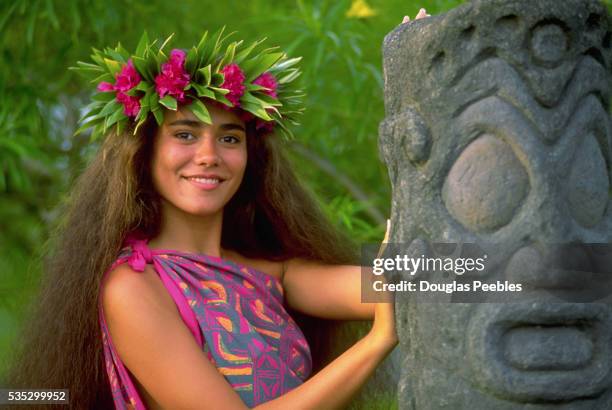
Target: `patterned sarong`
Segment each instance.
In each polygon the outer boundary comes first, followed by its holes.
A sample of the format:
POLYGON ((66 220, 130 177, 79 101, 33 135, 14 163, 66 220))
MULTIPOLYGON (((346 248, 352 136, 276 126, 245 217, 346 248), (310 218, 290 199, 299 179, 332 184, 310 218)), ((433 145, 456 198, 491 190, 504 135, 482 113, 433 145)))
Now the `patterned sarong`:
MULTIPOLYGON (((175 303, 184 322, 201 348, 203 352, 236 391, 247 406, 252 407, 277 397, 303 383, 311 372, 311 358, 308 344, 299 328, 283 307, 283 290, 280 282, 277 278, 249 267, 208 255, 186 253, 173 250, 151 249, 147 248, 147 240, 131 237, 110 270, 125 261, 136 271, 143 272, 146 264, 152 264, 175 303)), ((110 383, 116 409, 146 409, 127 370, 115 350, 106 323, 103 310, 100 303, 99 317, 102 333, 106 368, 110 383)), ((202 391, 202 400, 206 400, 206 392, 202 391)))

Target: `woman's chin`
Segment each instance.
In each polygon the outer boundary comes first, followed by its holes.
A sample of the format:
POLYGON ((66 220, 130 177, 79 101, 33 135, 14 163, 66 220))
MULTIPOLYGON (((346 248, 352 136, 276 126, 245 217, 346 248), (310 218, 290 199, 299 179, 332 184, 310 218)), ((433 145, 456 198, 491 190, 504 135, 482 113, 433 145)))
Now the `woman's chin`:
POLYGON ((186 211, 190 214, 194 216, 207 217, 212 217, 218 215, 222 215, 223 207, 194 207, 190 211, 186 211))
POLYGON ((208 203, 206 204, 186 204, 183 206, 177 206, 177 208, 184 213, 192 216, 211 217, 217 215, 221 215, 223 211, 223 204, 212 204, 208 203))

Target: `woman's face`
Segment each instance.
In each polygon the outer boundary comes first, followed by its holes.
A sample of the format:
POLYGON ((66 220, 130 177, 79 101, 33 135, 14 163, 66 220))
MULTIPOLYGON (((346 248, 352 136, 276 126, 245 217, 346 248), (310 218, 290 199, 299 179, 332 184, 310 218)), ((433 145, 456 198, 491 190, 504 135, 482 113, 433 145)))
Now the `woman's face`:
POLYGON ((206 216, 221 212, 226 203, 232 198, 242 181, 247 162, 246 128, 244 123, 235 113, 221 109, 211 104, 206 104, 212 120, 211 126, 202 122, 187 108, 180 108, 176 111, 165 110, 164 115, 164 122, 157 130, 154 141, 151 166, 154 187, 163 199, 164 207, 170 206, 190 214, 206 216))

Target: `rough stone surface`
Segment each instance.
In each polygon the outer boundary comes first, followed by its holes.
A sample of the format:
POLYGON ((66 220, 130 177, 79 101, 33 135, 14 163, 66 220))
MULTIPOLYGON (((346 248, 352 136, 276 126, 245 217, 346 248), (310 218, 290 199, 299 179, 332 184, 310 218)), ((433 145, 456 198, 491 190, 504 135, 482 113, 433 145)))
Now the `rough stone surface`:
MULTIPOLYGON (((542 289, 574 284, 576 277, 538 269, 548 257, 541 244, 556 243, 610 243, 612 238, 612 208, 610 204, 611 122, 608 114, 611 88, 611 20, 604 5, 594 0, 482 0, 469 2, 450 12, 399 26, 386 36, 383 46, 385 93, 385 119, 381 122, 379 147, 389 171, 393 192, 391 242, 411 243, 415 256, 427 251, 428 242, 493 242, 501 244, 511 274, 542 289), (528 260, 530 269, 516 270, 528 260)), ((609 304, 554 304, 542 295, 529 303, 505 304, 418 303, 408 294, 397 294, 397 321, 400 339, 401 371, 398 398, 400 409, 611 409, 612 405, 612 318, 609 304)))

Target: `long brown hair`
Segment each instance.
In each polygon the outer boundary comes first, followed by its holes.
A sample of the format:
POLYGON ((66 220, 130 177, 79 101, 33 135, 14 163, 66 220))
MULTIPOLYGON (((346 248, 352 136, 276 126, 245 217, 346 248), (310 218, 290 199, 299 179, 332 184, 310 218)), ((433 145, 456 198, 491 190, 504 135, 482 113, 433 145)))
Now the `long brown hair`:
MULTIPOLYGON (((160 223, 160 199, 151 182, 150 161, 156 126, 151 121, 136 136, 129 130, 121 134, 109 133, 94 159, 77 180, 65 208, 64 216, 52 237, 40 291, 34 310, 16 344, 17 355, 8 374, 8 384, 13 387, 30 388, 67 388, 70 392, 70 402, 78 408, 113 408, 112 400, 104 366, 101 335, 98 322, 98 295, 102 276, 115 260, 127 233, 138 230, 150 236, 157 235, 160 223)), ((222 246, 237 251, 245 256, 281 260, 300 257, 331 263, 355 262, 354 246, 329 223, 315 201, 298 180, 284 155, 276 135, 259 136, 253 123, 247 125, 247 169, 240 188, 224 209, 222 246)))

